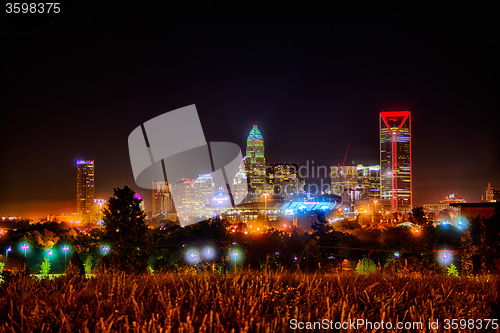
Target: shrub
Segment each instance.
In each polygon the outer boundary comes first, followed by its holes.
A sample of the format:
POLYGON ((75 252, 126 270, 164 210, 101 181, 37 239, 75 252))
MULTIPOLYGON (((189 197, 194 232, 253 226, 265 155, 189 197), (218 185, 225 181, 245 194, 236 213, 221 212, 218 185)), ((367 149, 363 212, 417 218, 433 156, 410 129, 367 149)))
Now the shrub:
POLYGON ((166 256, 160 255, 162 256, 157 257, 155 261, 152 266, 152 268, 155 272, 159 272, 163 273, 167 272, 171 272, 175 271, 175 266, 166 256))
POLYGON ((363 258, 358 264, 356 268, 356 272, 357 274, 366 275, 376 272, 376 266, 374 262, 371 259, 367 258, 363 258))
POLYGON ((50 270, 50 266, 51 266, 48 258, 46 257, 45 256, 44 260, 41 265, 41 274, 44 275, 48 276, 50 270))
POLYGON ((90 275, 92 271, 92 267, 93 261, 92 255, 88 255, 85 259, 84 264, 83 262, 84 270, 86 275, 90 275))
POLYGON ((447 269, 447 276, 450 276, 458 278, 459 277, 459 273, 455 265, 453 264, 451 264, 447 269))

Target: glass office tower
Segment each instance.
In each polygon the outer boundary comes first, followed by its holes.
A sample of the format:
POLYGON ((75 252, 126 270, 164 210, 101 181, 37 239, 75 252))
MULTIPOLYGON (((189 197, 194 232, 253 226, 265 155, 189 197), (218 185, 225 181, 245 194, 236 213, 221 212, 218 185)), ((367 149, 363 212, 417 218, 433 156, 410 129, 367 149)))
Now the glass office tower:
POLYGON ((95 184, 94 183, 94 160, 76 160, 77 172, 77 214, 84 215, 92 215, 93 212, 95 184))
POLYGON ((253 196, 258 196, 266 190, 266 182, 264 148, 263 137, 257 125, 253 125, 252 129, 251 129, 247 138, 247 142, 245 162, 245 169, 247 177, 249 194, 253 196))
POLYGON ((380 180, 380 195, 381 199, 387 199, 391 200, 393 213, 404 213, 412 210, 412 190, 411 157, 411 116, 409 111, 385 111, 380 113, 380 165, 381 169, 380 180))

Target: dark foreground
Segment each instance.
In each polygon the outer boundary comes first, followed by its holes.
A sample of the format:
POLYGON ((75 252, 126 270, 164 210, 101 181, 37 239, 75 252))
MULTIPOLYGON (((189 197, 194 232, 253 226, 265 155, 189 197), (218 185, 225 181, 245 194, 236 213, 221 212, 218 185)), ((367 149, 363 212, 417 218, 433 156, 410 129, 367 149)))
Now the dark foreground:
POLYGON ((97 274, 94 278, 62 278, 38 280, 26 277, 0 285, 0 332, 28 331, 43 332, 212 332, 289 332, 309 327, 316 322, 335 328, 344 325, 342 332, 369 330, 367 326, 345 326, 351 321, 371 321, 373 325, 402 323, 408 325, 421 322, 424 326, 411 329, 378 329, 380 331, 445 332, 452 322, 445 319, 457 319, 458 331, 500 331, 489 321, 489 328, 485 329, 486 322, 477 319, 499 318, 499 291, 500 279, 492 277, 481 277, 474 280, 435 276, 406 275, 392 276, 373 275, 366 277, 353 274, 309 274, 281 272, 268 274, 250 271, 228 276, 173 274, 138 276, 128 276, 122 273, 97 274), (439 330, 434 330, 427 327, 438 320, 439 330))

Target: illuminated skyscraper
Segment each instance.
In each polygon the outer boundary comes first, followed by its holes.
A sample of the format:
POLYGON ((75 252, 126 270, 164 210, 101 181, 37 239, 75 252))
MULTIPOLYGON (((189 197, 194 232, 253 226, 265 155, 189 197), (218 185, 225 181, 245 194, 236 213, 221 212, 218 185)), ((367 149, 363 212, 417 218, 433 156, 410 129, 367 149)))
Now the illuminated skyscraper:
POLYGON ((500 201, 500 189, 491 187, 491 185, 492 184, 488 183, 488 187, 486 189, 486 202, 496 202, 500 201))
POLYGON ((403 213, 412 209, 412 186, 411 163, 411 116, 409 111, 387 111, 385 112, 380 112, 380 164, 381 168, 380 181, 381 182, 380 195, 381 199, 387 199, 391 200, 393 213, 403 213))
POLYGON ((87 215, 91 216, 93 214, 94 196, 95 187, 94 180, 94 160, 76 160, 77 170, 77 214, 83 215, 87 215))
POLYGON ((233 186, 234 190, 232 193, 234 200, 235 203, 241 203, 246 199, 247 195, 248 183, 246 174, 244 170, 244 166, 243 162, 242 162, 239 167, 239 171, 238 172, 233 179, 233 186))
POLYGON ((256 124, 254 125, 249 133, 247 140, 246 156, 245 161, 245 166, 248 184, 248 193, 254 197, 259 195, 266 190, 266 182, 264 149, 263 138, 261 133, 256 124))
POLYGON ((270 192, 273 193, 275 198, 286 200, 291 200, 293 196, 296 196, 304 191, 304 180, 300 176, 298 172, 298 163, 274 163, 268 165, 266 168, 267 183, 268 183, 270 192))
POLYGON ((156 180, 152 182, 152 217, 154 218, 161 215, 161 216, 166 217, 168 213, 175 213, 175 211, 172 196, 170 192, 168 184, 164 181, 156 181, 156 180))
POLYGON ((358 181, 357 178, 357 166, 343 166, 335 166, 331 167, 331 193, 342 197, 343 202, 352 201, 350 198, 352 192, 357 186, 358 181))
POLYGON ((173 187, 172 193, 175 200, 175 208, 178 213, 186 218, 189 217, 205 217, 207 218, 213 216, 213 210, 210 205, 213 194, 219 189, 215 189, 215 184, 211 175, 209 174, 201 174, 195 179, 182 178, 171 184, 173 187))
POLYGON ((371 198, 376 199, 380 197, 380 165, 366 166, 360 164, 356 166, 337 166, 331 167, 331 193, 342 197, 343 202, 349 202, 371 198))
POLYGON ((380 165, 368 166, 364 166, 361 164, 357 166, 357 183, 358 181, 357 191, 361 191, 358 196, 362 199, 367 199, 371 198, 376 199, 380 198, 380 165))

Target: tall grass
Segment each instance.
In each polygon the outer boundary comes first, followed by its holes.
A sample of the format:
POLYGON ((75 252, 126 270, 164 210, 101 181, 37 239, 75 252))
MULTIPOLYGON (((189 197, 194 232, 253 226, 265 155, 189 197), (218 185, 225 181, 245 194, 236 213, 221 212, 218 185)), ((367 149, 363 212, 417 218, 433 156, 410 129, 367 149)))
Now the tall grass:
POLYGON ((426 323, 430 320, 484 318, 499 318, 499 279, 479 280, 458 279, 438 276, 384 276, 376 274, 361 276, 350 274, 313 274, 291 273, 282 271, 269 273, 246 271, 230 276, 175 274, 132 276, 114 272, 101 273, 92 278, 65 278, 37 280, 25 277, 1 286, 0 301, 0 332, 26 331, 49 332, 222 332, 273 332, 290 331, 290 319, 294 318, 300 321, 320 321, 325 318, 337 321, 364 319, 375 321, 420 321, 426 323))

